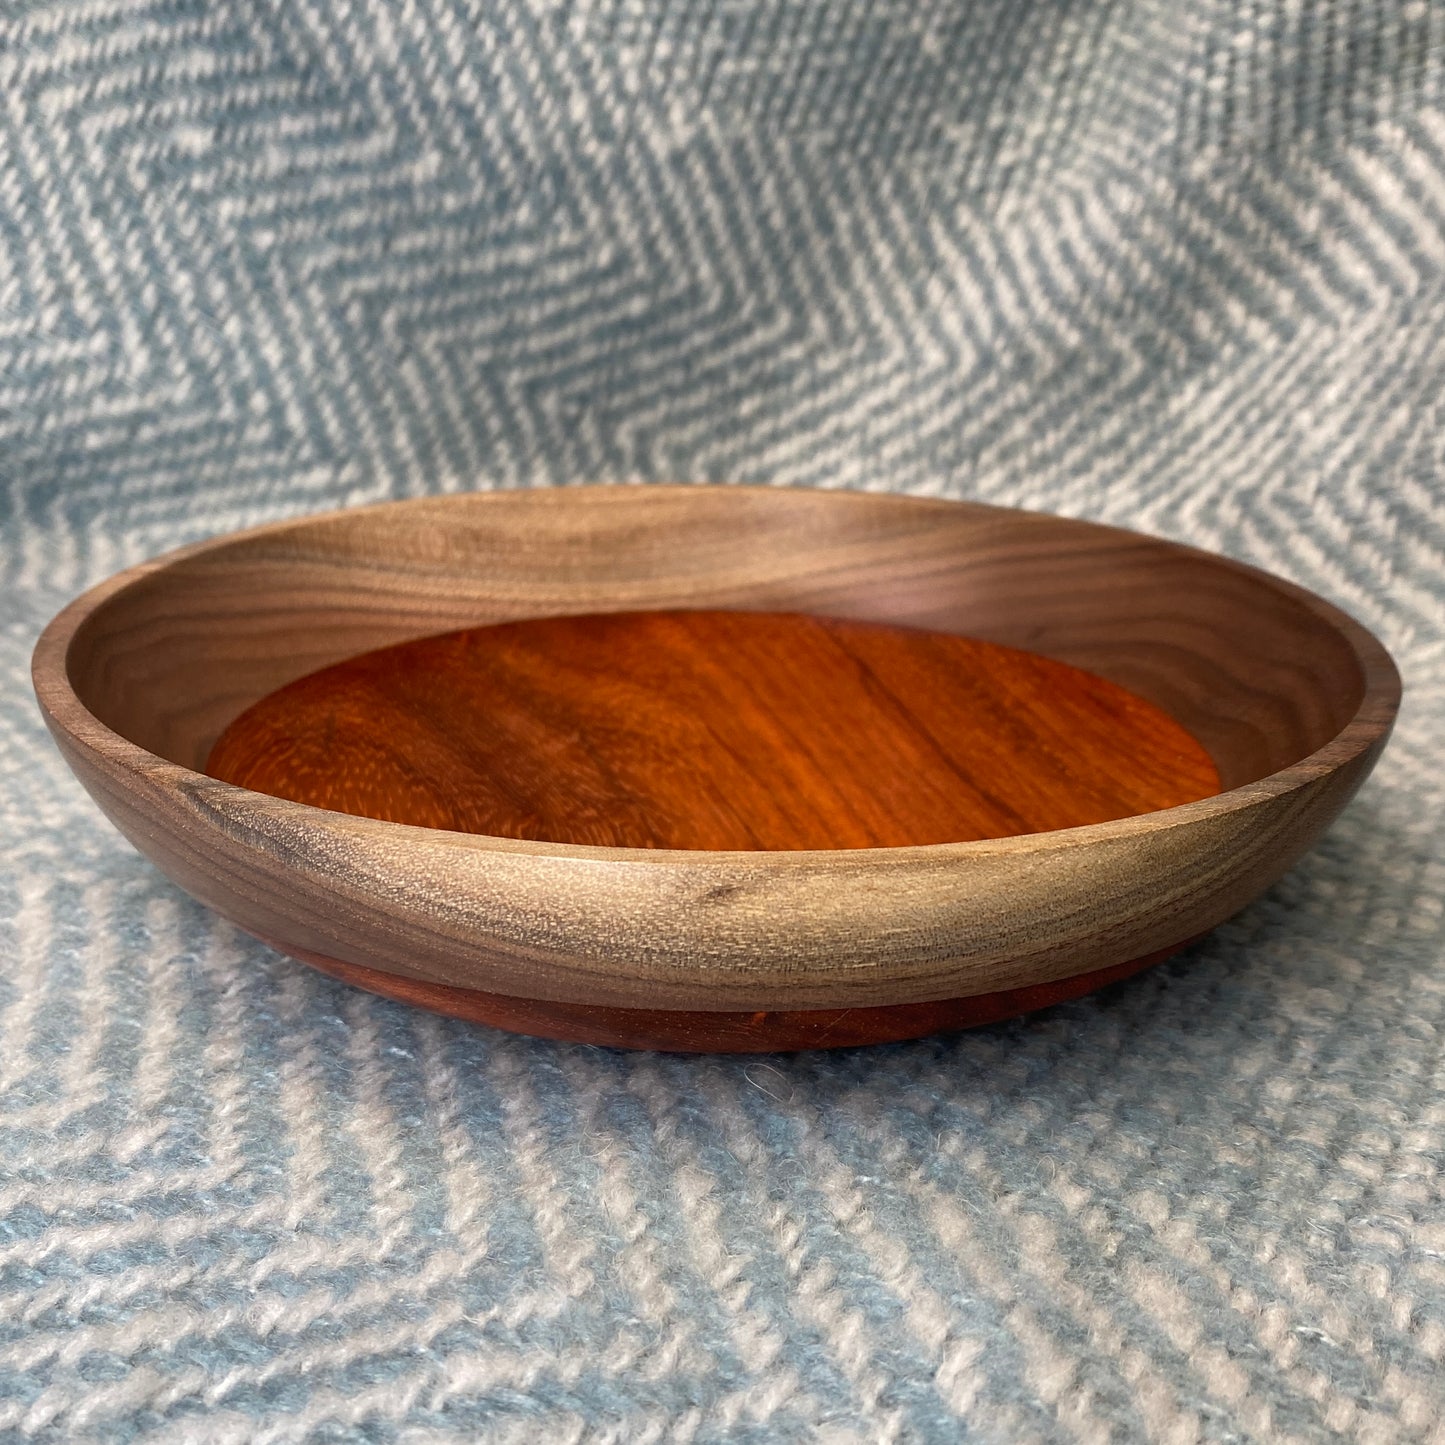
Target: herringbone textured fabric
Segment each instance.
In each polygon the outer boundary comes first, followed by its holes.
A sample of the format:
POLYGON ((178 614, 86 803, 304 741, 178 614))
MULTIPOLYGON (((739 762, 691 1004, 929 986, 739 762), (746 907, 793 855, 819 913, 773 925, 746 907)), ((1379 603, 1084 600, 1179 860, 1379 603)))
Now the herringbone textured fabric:
POLYGON ((1445 648, 1445 9, 1419 0, 0 0, 0 1442, 901 1441, 1445 1440, 1445 960, 1442 956, 1445 648), (732 1062, 627 1055, 506 1038, 374 1000, 293 966, 190 904, 107 830, 46 741, 25 682, 41 623, 80 586, 169 545, 266 518, 412 492, 617 479, 745 480, 945 492, 1098 517, 1220 548, 1313 585, 1376 628, 1401 658, 1410 697, 1386 762, 1330 838, 1263 901, 1175 962, 1093 999, 953 1039, 840 1054, 732 1062))

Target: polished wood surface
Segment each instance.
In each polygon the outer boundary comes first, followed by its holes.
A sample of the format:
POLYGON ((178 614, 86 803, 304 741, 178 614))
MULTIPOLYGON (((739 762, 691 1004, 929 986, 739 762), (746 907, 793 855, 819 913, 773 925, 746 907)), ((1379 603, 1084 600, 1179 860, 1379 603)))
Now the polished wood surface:
POLYGON ((791 614, 672 610, 536 619, 461 631, 376 650, 291 683, 247 709, 219 738, 206 767, 210 775, 266 794, 366 817, 517 839, 633 848, 748 850, 899 847, 1019 835, 1107 821, 1197 800, 1219 791, 1218 773, 1205 750, 1163 710, 1090 673, 1019 650, 928 630, 791 614))
POLYGON ((1385 746, 1399 700, 1399 676, 1377 640, 1339 609, 1297 587, 1230 560, 1117 529, 994 507, 878 494, 743 487, 636 486, 497 492, 404 502, 292 521, 198 545, 120 574, 80 597, 48 626, 32 667, 42 712, 69 764, 124 835, 197 898, 280 947, 423 983, 564 1005, 730 1013, 859 1008, 935 1002, 1047 985, 1156 953, 1225 920, 1291 867, 1351 797, 1385 746), (1206 748, 1224 787, 1215 797, 1086 827, 916 847, 779 851, 621 849, 489 837, 328 812, 204 776, 203 765, 222 730, 261 698, 307 674, 367 651, 452 630, 545 616, 674 609, 791 612, 935 629, 1030 651, 1093 672, 1163 709, 1206 748))

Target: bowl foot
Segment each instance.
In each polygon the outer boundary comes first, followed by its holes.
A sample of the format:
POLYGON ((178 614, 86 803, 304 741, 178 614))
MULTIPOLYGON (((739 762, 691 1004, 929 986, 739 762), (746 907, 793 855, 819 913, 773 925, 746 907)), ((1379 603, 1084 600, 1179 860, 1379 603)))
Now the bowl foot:
POLYGON ((475 1023, 541 1038, 619 1048, 691 1053, 756 1053, 839 1048, 899 1041, 993 1023, 1064 1002, 1133 975, 1180 952, 1192 939, 1112 966, 1037 985, 948 1000, 863 1007, 748 1012, 656 1010, 564 1003, 522 998, 417 980, 264 941, 334 978, 388 998, 475 1023))

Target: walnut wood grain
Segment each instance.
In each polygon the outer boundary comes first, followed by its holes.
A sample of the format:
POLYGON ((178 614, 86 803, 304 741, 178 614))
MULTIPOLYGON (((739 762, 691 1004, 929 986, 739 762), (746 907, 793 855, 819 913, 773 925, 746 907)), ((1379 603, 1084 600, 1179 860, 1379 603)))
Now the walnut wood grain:
POLYGON ((1297 587, 1232 561, 1117 529, 980 505, 871 494, 758 488, 645 486, 488 493, 390 504, 275 525, 192 547, 114 577, 65 608, 40 638, 32 671, 44 715, 69 763, 118 828, 193 895, 281 947, 419 982, 564 1005, 730 1013, 918 1004, 1040 986, 1156 953, 1227 918, 1282 874, 1337 816, 1383 749, 1399 700, 1399 677, 1380 643, 1344 613, 1297 587), (438 633, 523 618, 618 611, 718 608, 801 613, 930 628, 1024 649, 1091 671, 1162 708, 1205 747, 1224 790, 1198 802, 1076 829, 916 847, 764 852, 641 850, 491 838, 328 812, 209 778, 200 770, 218 736, 242 711, 281 686, 361 652, 438 633))
POLYGON ((224 731, 206 765, 211 776, 275 796, 366 817, 507 838, 631 848, 755 850, 897 847, 1019 835, 1097 823, 1194 801, 1218 792, 1219 777, 1205 750, 1163 710, 1081 669, 1015 649, 934 631, 793 614, 674 610, 556 617, 464 630, 377 650, 299 679, 251 706, 224 731))

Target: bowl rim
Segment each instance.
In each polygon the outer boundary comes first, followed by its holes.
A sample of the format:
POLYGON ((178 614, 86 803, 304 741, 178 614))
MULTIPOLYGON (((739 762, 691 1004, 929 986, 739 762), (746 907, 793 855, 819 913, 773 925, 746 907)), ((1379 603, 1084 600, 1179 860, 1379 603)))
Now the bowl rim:
POLYGON ((262 808, 277 819, 328 829, 342 826, 351 837, 401 838, 532 857, 640 866, 700 867, 744 861, 779 868, 808 868, 845 859, 854 864, 936 862, 1140 837, 1232 814, 1287 794, 1341 769, 1388 739, 1404 693, 1401 675, 1390 653, 1373 633, 1349 613, 1303 586, 1235 558, 1150 533, 1033 508, 1010 507, 976 500, 878 490, 739 483, 662 483, 630 482, 497 487, 393 499, 302 514, 199 539, 119 571, 86 589, 58 612, 42 630, 32 654, 32 684, 47 722, 117 767, 230 802, 232 807, 262 808), (1245 575, 1300 604, 1345 639, 1362 673, 1363 690, 1358 708, 1340 730, 1321 747, 1273 773, 1195 801, 1099 823, 988 839, 848 849, 768 850, 650 849, 517 839, 400 823, 325 809, 228 783, 145 749, 106 725, 81 701, 70 680, 70 645, 89 618, 131 587, 182 562, 235 545, 389 509, 481 505, 486 499, 520 494, 557 499, 644 492, 675 495, 700 491, 805 494, 860 501, 1034 516, 1121 538, 1140 540, 1245 575))

